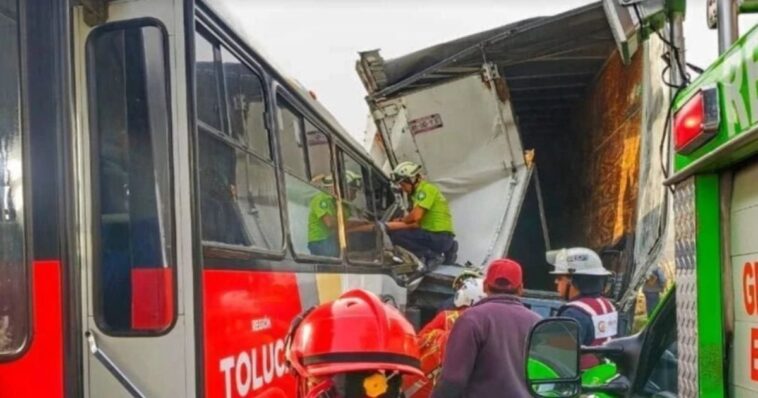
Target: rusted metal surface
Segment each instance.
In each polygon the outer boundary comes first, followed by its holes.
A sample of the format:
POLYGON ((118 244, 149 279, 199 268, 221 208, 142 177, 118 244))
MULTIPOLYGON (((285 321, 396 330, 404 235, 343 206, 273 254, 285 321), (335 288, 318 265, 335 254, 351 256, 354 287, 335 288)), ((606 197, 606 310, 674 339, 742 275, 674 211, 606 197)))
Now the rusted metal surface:
POLYGON ((590 87, 585 100, 578 111, 577 128, 581 133, 589 136, 584 149, 588 160, 587 167, 583 170, 585 185, 581 190, 584 198, 583 209, 584 240, 589 246, 597 248, 614 246, 622 237, 633 231, 636 218, 635 213, 638 189, 638 174, 641 130, 642 126, 641 101, 642 56, 636 56, 630 65, 624 66, 619 57, 610 57, 608 64, 590 87))

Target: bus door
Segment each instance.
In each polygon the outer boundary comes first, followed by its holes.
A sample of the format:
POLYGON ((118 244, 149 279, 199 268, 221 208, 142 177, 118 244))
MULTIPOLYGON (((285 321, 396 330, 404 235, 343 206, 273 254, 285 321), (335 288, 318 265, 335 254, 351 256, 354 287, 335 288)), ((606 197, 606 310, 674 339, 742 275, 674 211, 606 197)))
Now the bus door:
POLYGON ((78 126, 75 167, 82 287, 85 390, 90 397, 144 396, 155 397, 190 397, 195 395, 194 342, 192 310, 192 268, 189 203, 189 168, 186 147, 186 115, 183 66, 183 1, 145 0, 124 2, 105 2, 99 20, 93 21, 92 11, 76 6, 73 13, 78 126))
POLYGON ((74 355, 64 355, 69 336, 69 325, 65 319, 69 308, 67 278, 68 264, 61 254, 61 220, 60 179, 63 174, 60 159, 61 141, 65 116, 60 113, 63 56, 66 37, 60 34, 65 24, 63 2, 48 0, 0 0, 0 397, 63 397, 65 390, 76 391, 76 376, 64 378, 64 368, 73 369, 77 360, 74 355))

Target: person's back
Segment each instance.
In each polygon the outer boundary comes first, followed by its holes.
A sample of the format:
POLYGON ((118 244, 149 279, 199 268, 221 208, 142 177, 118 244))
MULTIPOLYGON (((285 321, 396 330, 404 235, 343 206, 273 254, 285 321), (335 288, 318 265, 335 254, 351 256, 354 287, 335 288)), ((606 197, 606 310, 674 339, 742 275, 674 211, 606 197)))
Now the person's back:
POLYGON ((527 398, 531 396, 525 381, 525 348, 530 329, 541 319, 538 315, 525 307, 517 295, 521 293, 521 270, 518 264, 509 260, 499 260, 490 265, 487 280, 499 280, 501 277, 511 279, 510 283, 516 294, 501 294, 493 289, 492 284, 486 284, 489 296, 464 312, 454 325, 448 340, 440 382, 434 392, 433 398, 473 397, 480 398, 508 397, 513 398, 527 398), (500 262, 508 262, 508 267, 518 267, 518 276, 492 275, 491 269, 500 262))
POLYGON ((453 327, 464 311, 485 298, 482 278, 474 277, 465 280, 459 285, 454 282, 454 287, 458 286, 452 301, 456 309, 442 311, 418 333, 421 351, 421 368, 425 375, 420 377, 409 377, 404 380, 404 391, 406 398, 426 398, 430 396, 433 390, 433 386, 437 383, 441 369, 448 338, 453 327))

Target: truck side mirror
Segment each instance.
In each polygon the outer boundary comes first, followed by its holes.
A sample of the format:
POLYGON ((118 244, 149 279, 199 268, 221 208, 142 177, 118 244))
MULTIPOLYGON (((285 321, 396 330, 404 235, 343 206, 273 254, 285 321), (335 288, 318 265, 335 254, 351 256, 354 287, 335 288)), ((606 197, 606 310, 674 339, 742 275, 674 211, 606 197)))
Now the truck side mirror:
POLYGON ((581 375, 579 363, 580 354, 579 331, 579 325, 575 320, 568 318, 551 318, 540 321, 532 329, 527 342, 526 375, 527 383, 533 396, 541 398, 567 397, 578 397, 581 391, 581 375))

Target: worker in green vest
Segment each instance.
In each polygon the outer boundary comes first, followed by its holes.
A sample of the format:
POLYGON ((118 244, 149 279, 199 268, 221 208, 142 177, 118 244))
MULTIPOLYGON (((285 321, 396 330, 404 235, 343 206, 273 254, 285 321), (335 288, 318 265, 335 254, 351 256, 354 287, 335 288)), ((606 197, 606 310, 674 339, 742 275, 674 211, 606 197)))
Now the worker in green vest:
MULTIPOLYGON (((338 229, 335 183, 332 175, 321 175, 314 178, 312 183, 320 188, 312 198, 309 205, 308 236, 308 247, 311 254, 317 256, 338 257, 340 253, 339 242, 337 233, 338 229)), ((346 174, 347 189, 346 196, 349 201, 354 199, 358 190, 362 188, 362 177, 348 170, 346 174)), ((343 206, 343 212, 346 219, 351 218, 351 212, 348 206, 343 206)), ((347 220, 348 227, 355 221, 347 220)))
POLYGON ((311 254, 316 256, 339 257, 340 250, 337 232, 338 224, 336 201, 335 194, 334 179, 332 175, 322 175, 314 178, 312 182, 320 188, 312 198, 309 205, 308 234, 308 247, 311 254))
POLYGON ((393 244, 403 247, 411 252, 427 264, 441 262, 447 264, 453 263, 456 259, 458 245, 454 238, 453 222, 448 202, 438 187, 422 177, 421 172, 422 167, 414 162, 406 161, 396 166, 392 174, 392 178, 411 199, 412 207, 409 213, 403 218, 387 223, 387 228, 393 244))

